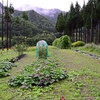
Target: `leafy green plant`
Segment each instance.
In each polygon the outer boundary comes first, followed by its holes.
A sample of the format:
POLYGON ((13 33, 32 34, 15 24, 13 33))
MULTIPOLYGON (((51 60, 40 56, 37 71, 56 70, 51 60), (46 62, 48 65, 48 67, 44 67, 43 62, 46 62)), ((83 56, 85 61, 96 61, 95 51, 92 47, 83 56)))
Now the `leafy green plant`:
POLYGON ((46 86, 58 81, 67 77, 66 73, 62 70, 61 71, 57 64, 55 64, 55 63, 48 60, 36 60, 38 61, 34 62, 30 65, 26 66, 25 70, 24 70, 22 75, 16 77, 9 80, 9 85, 13 86, 17 86, 21 85, 23 89, 24 88, 28 88, 34 86, 46 86))
POLYGON ((60 41, 59 48, 64 49, 71 48, 71 44, 70 37, 66 35, 61 37, 60 36, 60 41))
POLYGON ((0 61, 0 77, 7 76, 9 71, 12 67, 16 67, 16 65, 8 61, 0 61))
POLYGON ((23 43, 21 44, 16 44, 14 48, 13 47, 14 51, 15 51, 19 54, 17 55, 22 55, 23 53, 27 48, 27 46, 23 43))
POLYGON ((85 44, 86 43, 82 41, 78 41, 73 43, 72 44, 73 47, 84 46, 85 44))
POLYGON ((97 57, 100 53, 100 45, 97 45, 93 43, 88 43, 83 47, 77 48, 77 50, 80 50, 84 52, 87 52, 91 53, 92 52, 97 53, 97 57))
POLYGON ((52 45, 57 47, 61 49, 64 49, 71 48, 71 44, 70 37, 66 35, 64 36, 63 36, 55 40, 54 41, 52 44, 52 45))
POLYGON ((47 50, 45 46, 41 47, 39 47, 38 50, 39 58, 47 58, 47 50))
POLYGON ((52 44, 53 46, 57 46, 57 44, 59 40, 58 38, 54 40, 52 44))

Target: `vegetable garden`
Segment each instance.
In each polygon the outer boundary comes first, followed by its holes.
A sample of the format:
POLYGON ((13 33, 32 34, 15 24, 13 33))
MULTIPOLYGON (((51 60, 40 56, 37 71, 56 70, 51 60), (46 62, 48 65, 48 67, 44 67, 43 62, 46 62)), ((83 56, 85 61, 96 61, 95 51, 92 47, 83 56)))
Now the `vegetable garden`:
MULTIPOLYGON (((100 68, 100 60, 82 54, 78 52, 73 51, 73 49, 77 49, 77 50, 82 48, 84 47, 74 47, 71 49, 60 49, 56 47, 50 46, 49 47, 49 52, 50 56, 47 60, 41 59, 37 60, 36 53, 36 48, 34 47, 30 47, 23 53, 27 55, 25 56, 16 62, 14 63, 10 62, 10 61, 18 56, 18 53, 15 52, 16 57, 13 57, 12 52, 14 52, 13 50, 8 51, 4 51, 3 56, 2 54, 1 58, 5 59, 0 61, 0 88, 0 96, 1 100, 9 100, 7 99, 21 100, 19 99, 26 100, 24 99, 31 100, 35 99, 38 100, 48 100, 46 99, 53 100, 57 100, 61 98, 61 96, 64 96, 64 98, 69 99, 78 99, 76 100, 84 99, 88 99, 99 100, 100 98, 100 90, 99 92, 100 86, 100 72, 99 74, 100 68), (1 71, 4 72, 4 75, 1 74, 1 71), (4 56, 8 54, 8 57, 4 56), (5 67, 6 65, 7 63, 7 68, 5 67)), ((98 55, 98 52, 92 51, 87 51, 92 54, 98 55)))

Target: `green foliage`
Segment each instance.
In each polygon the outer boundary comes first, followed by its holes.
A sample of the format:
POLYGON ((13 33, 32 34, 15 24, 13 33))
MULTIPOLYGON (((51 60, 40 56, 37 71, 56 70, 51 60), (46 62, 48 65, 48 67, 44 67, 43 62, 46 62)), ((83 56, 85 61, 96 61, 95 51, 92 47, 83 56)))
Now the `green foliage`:
POLYGON ((26 66, 26 67, 22 75, 15 77, 13 77, 13 78, 9 80, 9 85, 14 86, 22 86, 22 88, 30 88, 28 87, 32 88, 34 86, 46 86, 58 81, 67 77, 66 73, 57 66, 59 65, 53 62, 54 61, 46 60, 38 60, 34 62, 30 65, 26 66))
POLYGON ((59 38, 58 38, 54 40, 52 44, 53 46, 57 46, 59 42, 59 38))
POLYGON ((92 51, 100 53, 100 45, 97 45, 93 43, 88 44, 90 43, 86 44, 84 47, 84 48, 90 50, 88 51, 92 51))
POLYGON ((26 42, 29 46, 33 46, 34 45, 35 46, 37 42, 41 40, 45 40, 49 46, 50 45, 51 45, 53 41, 55 38, 53 34, 54 33, 46 34, 48 33, 43 33, 41 34, 37 34, 36 36, 27 38, 26 42))
POLYGON ((0 63, 0 77, 3 77, 8 75, 8 71, 13 67, 16 67, 16 65, 6 60, 1 60, 0 63))
POLYGON ((22 17, 24 20, 28 20, 28 16, 25 11, 22 13, 22 17))
POLYGON ((60 42, 59 46, 62 50, 63 49, 71 48, 71 44, 70 37, 66 35, 61 37, 60 38, 60 42))
POLYGON ((20 23, 20 17, 18 16, 16 16, 15 23, 18 24, 20 23))
POLYGON ((85 44, 85 46, 77 48, 74 49, 87 53, 94 55, 98 58, 99 56, 100 58, 100 45, 97 45, 93 43, 89 43, 85 44))
POLYGON ((82 41, 78 41, 73 43, 72 44, 73 47, 84 46, 85 44, 86 43, 82 41))
POLYGON ((65 24, 64 23, 64 18, 62 13, 61 12, 58 16, 56 26, 56 30, 59 32, 63 32, 65 24))
MULTIPOLYGON (((67 12, 66 13, 63 18, 64 18, 64 23, 61 19, 63 19, 59 17, 63 15, 60 15, 59 13, 57 21, 56 26, 57 31, 61 32, 64 31, 64 33, 68 35, 73 38, 73 36, 75 35, 71 34, 76 32, 73 30, 84 27, 88 29, 92 28, 91 27, 91 11, 92 13, 91 9, 92 11, 91 6, 91 0, 89 0, 85 6, 85 3, 81 9, 81 7, 78 3, 77 1, 74 8, 73 2, 72 5, 71 3, 70 10, 67 12), (63 26, 62 21, 64 24, 63 26), (65 26, 64 27, 64 28, 61 27, 65 26)), ((100 9, 99 11, 100 7, 100 3, 99 0, 92 0, 93 2, 93 27, 96 27, 98 25, 100 18, 100 9)))
POLYGON ((71 42, 69 36, 65 35, 66 36, 63 36, 58 39, 54 40, 53 45, 54 46, 59 47, 57 48, 64 49, 71 48, 71 42))
POLYGON ((21 44, 16 44, 13 49, 15 49, 13 50, 17 52, 19 56, 23 54, 23 53, 27 48, 27 46, 23 43, 21 44))
MULTIPOLYGON (((54 23, 50 21, 46 18, 43 16, 42 16, 33 10, 29 10, 31 11, 27 11, 25 12, 28 16, 28 21, 32 24, 34 24, 32 25, 38 28, 36 29, 42 30, 42 33, 45 29, 45 31, 50 32, 54 32, 55 31, 54 24, 54 23)), ((15 11, 14 16, 17 16, 22 17, 22 13, 24 13, 21 11, 15 11)))
MULTIPOLYGON (((11 17, 9 12, 9 17, 8 15, 9 22, 12 20, 12 37, 15 36, 23 36, 23 35, 25 36, 32 37, 38 34, 39 33, 43 33, 43 31, 46 31, 47 33, 51 32, 55 32, 54 23, 49 21, 48 19, 40 15, 34 11, 33 10, 25 12, 28 16, 29 17, 25 19, 27 20, 23 20, 22 17, 23 12, 21 11, 17 11, 15 10, 12 18, 11 17), (24 30, 23 26, 23 23, 26 23, 26 28, 27 26, 26 32, 23 33, 23 28, 24 30), (17 16, 20 18, 20 21, 18 21, 19 19, 16 19, 16 15, 17 16)), ((4 36, 6 36, 6 32, 7 28, 5 27, 4 28, 4 36)), ((2 26, 0 22, 0 34, 2 29, 1 25, 2 26)), ((7 15, 5 12, 5 15, 4 15, 7 20, 7 15)), ((0 20, 2 20, 2 16, 0 14, 0 20)), ((5 25, 6 27, 5 19, 4 22, 4 27, 5 25)), ((6 10, 7 13, 7 8, 5 8, 6 10)), ((10 28, 10 23, 9 25, 10 28)), ((1 37, 1 33, 0 35, 1 37)))
POLYGON ((84 47, 88 49, 96 49, 97 47, 97 45, 93 43, 89 43, 84 46, 84 47))

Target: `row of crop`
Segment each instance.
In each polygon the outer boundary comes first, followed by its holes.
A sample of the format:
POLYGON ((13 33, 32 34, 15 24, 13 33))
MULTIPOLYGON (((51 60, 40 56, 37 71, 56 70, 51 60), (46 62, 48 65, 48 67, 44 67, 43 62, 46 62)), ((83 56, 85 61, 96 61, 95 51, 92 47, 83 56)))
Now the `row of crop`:
POLYGON ((15 64, 11 62, 7 59, 8 60, 1 60, 0 63, 0 77, 3 77, 11 75, 9 73, 12 68, 12 67, 16 67, 16 65, 15 64))
POLYGON ((59 65, 53 61, 48 60, 44 60, 40 59, 40 60, 35 61, 31 64, 27 66, 26 67, 21 75, 14 77, 13 78, 9 80, 9 85, 16 87, 17 86, 21 86, 23 88, 32 88, 34 86, 47 86, 53 83, 63 79, 67 77, 67 76, 66 72, 61 69, 61 65, 59 68, 59 65))

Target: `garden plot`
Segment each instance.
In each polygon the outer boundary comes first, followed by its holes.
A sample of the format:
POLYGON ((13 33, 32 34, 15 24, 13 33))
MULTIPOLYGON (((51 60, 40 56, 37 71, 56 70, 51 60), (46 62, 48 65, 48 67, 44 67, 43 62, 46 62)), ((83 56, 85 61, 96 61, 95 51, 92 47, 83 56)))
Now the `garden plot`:
MULTIPOLYGON (((64 72, 68 74, 68 78, 58 79, 61 81, 57 81, 50 85, 46 86, 39 86, 35 84, 30 88, 29 86, 25 87, 27 85, 25 79, 24 82, 22 85, 16 87, 12 87, 9 85, 8 84, 8 80, 10 80, 14 75, 16 79, 16 76, 25 75, 26 72, 28 74, 25 76, 29 75, 28 70, 30 70, 26 68, 32 68, 32 66, 30 64, 32 63, 34 66, 34 62, 32 61, 36 61, 36 57, 35 56, 36 52, 34 48, 31 48, 27 51, 29 52, 25 52, 27 55, 22 59, 15 63, 16 65, 17 63, 17 67, 13 68, 11 71, 11 76, 3 78, 0 79, 0 96, 1 100, 7 100, 9 99, 18 100, 22 99, 23 100, 27 99, 32 100, 34 99, 39 100, 58 100, 62 97, 60 96, 64 96, 64 98, 70 100, 74 99, 79 100, 83 99, 88 100, 92 99, 93 100, 99 100, 100 98, 100 60, 96 59, 93 58, 86 55, 83 55, 79 53, 73 51, 69 49, 70 50, 63 49, 59 49, 55 47, 49 47, 49 51, 50 57, 48 57, 48 60, 57 62, 58 66, 57 68, 61 68, 64 72), (61 66, 59 66, 60 64, 61 66)), ((36 76, 36 77, 41 74, 39 74, 33 73, 37 75, 36 76)), ((41 67, 36 67, 37 69, 40 68, 41 70, 41 67)), ((40 70, 39 73, 44 71, 40 70)), ((50 63, 52 64, 53 63, 54 65, 54 62, 50 63)), ((50 72, 49 76, 51 74, 50 72)), ((44 75, 45 77, 47 76, 45 75, 44 75)), ((47 77, 49 78, 48 75, 47 77)), ((38 83, 40 82, 39 80, 38 83)), ((38 77, 37 79, 39 79, 38 77)), ((12 80, 11 81, 12 83, 12 80)))

